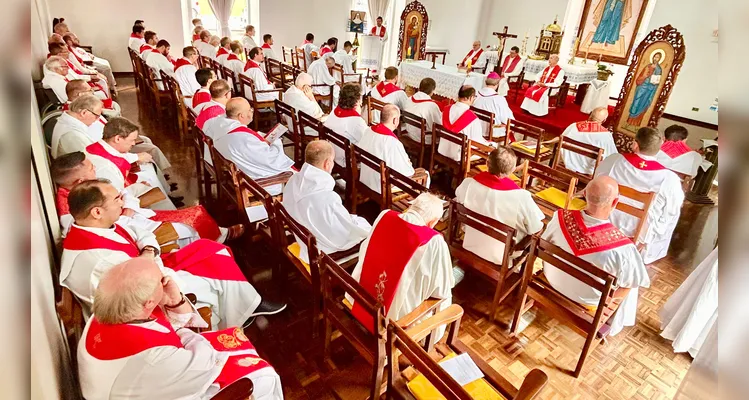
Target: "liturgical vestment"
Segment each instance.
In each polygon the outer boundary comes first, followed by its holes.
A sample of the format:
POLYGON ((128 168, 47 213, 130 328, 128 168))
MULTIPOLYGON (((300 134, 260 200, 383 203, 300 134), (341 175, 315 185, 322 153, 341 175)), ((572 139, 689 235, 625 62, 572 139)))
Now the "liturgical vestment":
MULTIPOLYGON (((603 157, 604 159, 613 154, 618 153, 612 134, 598 122, 592 121, 581 121, 570 125, 565 130, 562 135, 567 138, 597 147, 603 149, 603 157)), ((564 164, 566 168, 579 173, 591 175, 594 173, 595 165, 595 160, 589 157, 565 149, 561 149, 564 164)))

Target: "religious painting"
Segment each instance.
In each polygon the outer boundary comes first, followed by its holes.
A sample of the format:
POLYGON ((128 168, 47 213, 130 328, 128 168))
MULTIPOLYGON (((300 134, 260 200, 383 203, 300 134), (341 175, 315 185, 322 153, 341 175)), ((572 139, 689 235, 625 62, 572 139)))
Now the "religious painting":
POLYGON ((406 59, 421 60, 425 59, 426 45, 426 39, 428 24, 428 17, 424 5, 416 0, 406 5, 401 16, 398 50, 398 59, 402 60, 406 59))
POLYGON ((354 33, 364 33, 364 24, 366 20, 366 12, 360 11, 354 11, 350 11, 349 28, 349 32, 354 33))
POLYGON ((611 120, 617 146, 622 151, 631 150, 631 142, 638 129, 645 126, 655 127, 663 113, 676 78, 685 58, 685 48, 681 34, 674 28, 669 25, 653 31, 640 43, 636 49, 622 88, 615 111, 611 120))
POLYGON ((634 44, 634 41, 649 0, 586 0, 578 30, 579 45, 576 57, 588 57, 595 60, 600 57, 602 61, 626 65, 634 44))

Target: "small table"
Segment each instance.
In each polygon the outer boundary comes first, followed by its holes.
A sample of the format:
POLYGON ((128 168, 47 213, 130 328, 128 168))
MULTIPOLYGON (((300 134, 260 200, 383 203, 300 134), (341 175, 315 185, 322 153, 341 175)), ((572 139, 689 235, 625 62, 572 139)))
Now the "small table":
POLYGON ((441 96, 452 99, 457 99, 460 88, 464 85, 472 85, 477 91, 484 87, 485 74, 471 72, 467 77, 465 72, 459 72, 456 66, 436 64, 436 69, 432 69, 432 61, 405 61, 400 64, 400 77, 402 83, 415 88, 419 87, 421 80, 428 77, 434 79, 437 85, 434 93, 441 96))
POLYGON ((442 64, 444 65, 445 63, 446 55, 450 53, 449 49, 440 47, 433 47, 427 46, 425 52, 425 60, 431 60, 431 55, 434 54, 438 57, 438 56, 442 56, 442 64))

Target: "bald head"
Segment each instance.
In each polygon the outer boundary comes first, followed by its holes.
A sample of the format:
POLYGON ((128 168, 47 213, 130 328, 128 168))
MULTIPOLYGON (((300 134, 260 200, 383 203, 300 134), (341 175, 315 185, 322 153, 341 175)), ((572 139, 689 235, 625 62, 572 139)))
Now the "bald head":
POLYGON ((602 123, 608 118, 608 108, 606 107, 598 107, 600 108, 595 108, 591 113, 588 120, 597 122, 602 123))
POLYGON ((56 43, 63 44, 65 43, 63 36, 57 33, 53 33, 49 38, 48 40, 48 44, 56 43))
POLYGON ((313 83, 313 79, 311 75, 303 72, 298 75, 296 80, 295 82, 295 86, 300 90, 304 88, 304 86, 311 86, 313 83))
POLYGON ((226 113, 227 117, 231 119, 235 119, 241 113, 250 111, 252 108, 248 101, 244 98, 232 98, 226 105, 226 113))
POLYGON ((385 125, 392 130, 396 128, 399 124, 400 110, 397 106, 392 104, 387 104, 389 105, 384 106, 381 113, 380 121, 385 125))
POLYGON ((93 309, 98 321, 104 324, 119 324, 138 319, 143 315, 149 315, 161 299, 156 299, 157 288, 161 284, 162 274, 158 266, 153 260, 142 257, 135 257, 111 268, 103 276, 95 292, 93 309))
POLYGON ((586 200, 589 205, 601 205, 609 203, 618 197, 618 182, 609 176, 598 176, 589 182, 585 190, 586 196, 586 200))
POLYGON ((335 155, 333 146, 329 142, 322 140, 317 140, 309 143, 305 150, 305 162, 329 173, 328 168, 329 166, 332 170, 332 165, 335 155))

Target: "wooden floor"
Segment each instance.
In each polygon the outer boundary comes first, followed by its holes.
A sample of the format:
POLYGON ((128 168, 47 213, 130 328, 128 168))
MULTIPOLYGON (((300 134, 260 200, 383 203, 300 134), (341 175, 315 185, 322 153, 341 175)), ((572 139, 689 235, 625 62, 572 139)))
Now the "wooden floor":
MULTIPOLYGON (((690 365, 689 355, 673 353, 670 343, 659 336, 660 321, 657 313, 667 299, 711 248, 717 234, 717 222, 713 223, 718 207, 690 205, 685 206, 671 251, 674 255, 658 262, 650 268, 651 288, 640 290, 639 310, 636 327, 627 328, 591 353, 580 378, 575 379, 565 371, 574 368, 584 339, 565 326, 535 310, 527 313, 519 338, 510 338, 506 324, 511 320, 511 311, 504 308, 499 319, 502 323, 491 323, 486 317, 492 296, 491 286, 479 277, 468 275, 453 291, 453 301, 465 309, 459 337, 506 378, 517 385, 532 368, 541 368, 551 379, 540 397, 544 399, 671 399, 690 365)), ((321 361, 321 345, 311 340, 309 292, 305 283, 289 269, 289 283, 281 289, 271 284, 267 249, 256 247, 235 248, 236 256, 257 289, 266 298, 288 302, 290 308, 281 315, 259 319, 246 331, 254 344, 280 374, 286 399, 365 399, 371 368, 341 339, 334 344, 332 363, 323 365, 321 361)), ((190 142, 140 119, 132 79, 122 77, 119 81, 120 99, 124 116, 140 122, 146 134, 166 153, 174 167, 170 178, 179 184, 178 194, 185 196, 185 204, 198 204, 194 160, 190 142)), ((229 223, 232 216, 217 216, 220 222, 229 223)))

